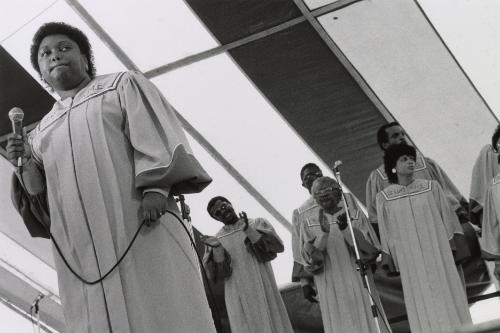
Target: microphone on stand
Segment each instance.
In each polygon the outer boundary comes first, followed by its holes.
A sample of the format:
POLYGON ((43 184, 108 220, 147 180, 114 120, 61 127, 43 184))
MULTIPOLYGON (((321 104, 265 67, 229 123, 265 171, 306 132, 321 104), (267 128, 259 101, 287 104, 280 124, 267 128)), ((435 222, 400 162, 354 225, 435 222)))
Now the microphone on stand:
MULTIPOLYGON (((10 110, 8 114, 9 118, 11 121, 12 125, 12 129, 14 134, 23 135, 22 122, 24 117, 24 113, 22 109, 18 107, 15 107, 10 110)), ((17 167, 20 168, 24 165, 23 164, 22 156, 19 156, 17 162, 17 167)))
POLYGON ((45 296, 43 293, 40 293, 35 299, 32 304, 32 306, 35 310, 35 313, 38 313, 39 309, 38 305, 39 303, 45 296))
POLYGON ((348 229, 350 233, 353 244, 356 261, 356 270, 360 273, 363 284, 365 289, 367 290, 370 302, 370 306, 372 310, 372 314, 376 328, 376 332, 381 333, 380 325, 378 321, 378 314, 379 310, 373 299, 371 289, 365 267, 361 260, 359 249, 355 236, 351 218, 350 211, 346 197, 344 192, 340 174, 340 166, 342 165, 342 161, 339 160, 334 162, 332 169, 339 184, 342 190, 342 201, 345 207, 348 229))
POLYGON ((334 172, 336 177, 340 184, 340 166, 343 164, 342 161, 338 160, 336 161, 335 161, 333 166, 332 169, 334 172))

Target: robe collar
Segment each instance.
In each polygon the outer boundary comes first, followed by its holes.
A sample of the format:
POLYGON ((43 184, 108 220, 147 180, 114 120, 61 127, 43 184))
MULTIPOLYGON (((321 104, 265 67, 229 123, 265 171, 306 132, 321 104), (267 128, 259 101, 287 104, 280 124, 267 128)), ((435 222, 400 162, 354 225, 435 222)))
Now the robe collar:
POLYGON ((111 90, 115 90, 121 78, 125 73, 121 72, 97 77, 90 81, 87 85, 77 92, 74 97, 69 97, 63 100, 56 101, 51 111, 46 115, 43 118, 38 125, 38 131, 42 131, 48 127, 57 120, 67 113, 70 109, 78 106, 95 97, 105 93, 111 90))
POLYGON ((416 179, 413 182, 406 186, 397 184, 393 184, 387 187, 383 190, 381 192, 385 198, 385 199, 389 201, 399 199, 405 197, 417 195, 422 193, 427 192, 432 190, 432 183, 430 180, 416 179))

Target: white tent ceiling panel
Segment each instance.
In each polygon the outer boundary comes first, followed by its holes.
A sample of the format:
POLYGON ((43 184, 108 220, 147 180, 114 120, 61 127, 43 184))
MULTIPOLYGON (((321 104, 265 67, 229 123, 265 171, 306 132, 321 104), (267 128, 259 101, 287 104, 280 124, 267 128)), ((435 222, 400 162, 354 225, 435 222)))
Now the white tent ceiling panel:
POLYGON ((500 74, 500 48, 491 46, 498 45, 500 38, 500 26, 499 21, 500 1, 482 1, 480 6, 476 1, 459 0, 442 0, 438 1, 430 0, 420 0, 418 1, 450 49, 495 113, 500 118, 500 74), (439 15, 445 11, 446 15, 439 15))
POLYGON ((2 1, 0 15, 0 42, 2 43, 13 36, 17 30, 21 29, 24 25, 45 10, 53 5, 58 1, 50 0, 24 0, 22 1, 2 1))
POLYGON ((197 53, 219 46, 217 42, 199 21, 188 6, 182 1, 162 1, 152 0, 140 1, 128 0, 124 1, 120 0, 108 1, 84 0, 80 2, 84 7, 134 62, 143 72, 154 68, 197 53), (111 15, 114 19, 109 19, 111 15))
MULTIPOLYGON (((38 28, 44 23, 56 21, 62 21, 75 26, 82 30, 88 37, 92 46, 98 75, 125 70, 124 66, 121 63, 107 47, 74 11, 64 2, 59 1, 27 24, 21 25, 23 27, 1 44, 33 77, 39 80, 39 74, 32 68, 30 60, 30 47, 33 36, 38 28)), ((16 4, 20 8, 29 7, 31 1, 17 1, 16 4)))
POLYGON ((223 54, 158 77, 153 80, 176 109, 255 187, 284 216, 290 221, 293 209, 299 206, 307 197, 307 191, 301 190, 299 171, 306 162, 319 162, 318 158, 296 134, 227 55, 223 54))
POLYGON ((469 193, 470 177, 473 163, 481 146, 489 142, 497 122, 430 26, 414 1, 408 0, 395 1, 387 0, 374 1, 363 1, 335 12, 323 16, 318 19, 328 33, 394 116, 403 126, 423 153, 436 159, 464 194, 469 193))

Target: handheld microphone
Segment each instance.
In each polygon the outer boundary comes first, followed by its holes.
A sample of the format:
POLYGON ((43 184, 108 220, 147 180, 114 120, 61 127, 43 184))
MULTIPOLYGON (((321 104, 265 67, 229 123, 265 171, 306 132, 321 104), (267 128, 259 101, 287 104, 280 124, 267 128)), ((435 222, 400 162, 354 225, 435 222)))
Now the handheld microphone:
POLYGON ((338 160, 336 161, 335 161, 333 166, 332 168, 335 173, 339 173, 340 169, 339 171, 339 167, 342 165, 342 161, 338 160))
POLYGON ((37 295, 37 296, 33 302, 31 306, 35 311, 35 313, 38 313, 39 309, 39 302, 46 296, 42 293, 41 293, 37 295))
MULTIPOLYGON (((24 113, 22 109, 18 107, 15 107, 10 110, 8 114, 9 118, 11 121, 12 125, 12 129, 14 134, 23 135, 22 122, 22 121, 24 117, 24 113)), ((17 162, 17 168, 22 167, 22 158, 23 157, 19 156, 17 162)))

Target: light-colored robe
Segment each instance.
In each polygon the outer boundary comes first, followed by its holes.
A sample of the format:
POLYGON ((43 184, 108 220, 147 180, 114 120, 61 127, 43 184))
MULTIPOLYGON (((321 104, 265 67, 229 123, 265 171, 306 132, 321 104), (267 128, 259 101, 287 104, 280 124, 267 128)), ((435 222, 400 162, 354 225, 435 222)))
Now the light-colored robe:
MULTIPOLYGON (((200 192, 211 180, 192 154, 186 138, 173 110, 155 86, 137 72, 125 72, 97 77, 73 97, 56 103, 53 108, 29 135, 34 160, 45 170, 51 221, 50 230, 70 264, 81 275, 89 280, 97 279, 111 268, 125 251, 141 222, 142 213, 140 209, 143 191, 157 189, 167 193, 181 193, 200 192)), ((166 213, 154 228, 141 231, 130 251, 118 268, 103 282, 91 286, 83 284, 66 268, 58 253, 54 252, 61 299, 68 332, 76 333, 133 332, 216 332, 195 258, 187 235, 176 219, 166 213)), ((174 199, 171 195, 168 199, 168 209, 178 211, 174 199)))
POLYGON ((300 248, 301 241, 300 237, 300 233, 301 225, 305 220, 305 214, 314 214, 315 211, 317 216, 319 211, 319 207, 312 196, 311 196, 298 208, 293 211, 292 220, 292 253, 294 262, 293 265, 292 278, 292 282, 297 282, 301 281, 303 283, 312 280, 312 275, 304 270, 300 248), (313 210, 314 212, 309 211, 313 210))
POLYGON ((211 279, 216 280, 224 278, 225 301, 232 333, 292 333, 293 331, 287 312, 276 284, 274 274, 269 260, 275 257, 277 252, 283 252, 283 243, 269 222, 262 218, 249 219, 249 225, 261 234, 259 240, 252 245, 243 230, 244 223, 241 219, 233 225, 225 225, 216 235, 225 251, 225 257, 222 271, 217 269, 213 256, 213 250, 208 247, 204 259, 204 264, 211 279), (217 276, 218 272, 222 276, 217 276))
POLYGON ((487 260, 500 260, 500 226, 499 222, 500 216, 500 172, 491 180, 490 185, 485 193, 484 202, 484 206, 482 228, 482 236, 480 240, 483 258, 487 260))
MULTIPOLYGON (((318 242, 325 235, 320 226, 318 218, 318 208, 312 208, 304 211, 304 222, 300 224, 300 241, 299 248, 305 269, 314 273, 314 281, 317 288, 323 323, 325 332, 376 332, 375 322, 372 315, 369 296, 365 288, 360 274, 356 270, 355 257, 352 247, 352 239, 348 229, 340 230, 337 224, 337 217, 346 212, 345 208, 342 203, 342 209, 333 215, 325 214, 331 227, 324 250, 320 246, 318 242)), ((378 245, 377 238, 371 226, 356 204, 354 199, 350 194, 346 194, 352 220, 353 228, 359 231, 357 239, 363 254, 374 257, 378 252, 378 245)), ((373 297, 381 312, 377 318, 382 332, 391 332, 384 323, 385 315, 373 279, 370 267, 367 272, 373 297)))
POLYGON ((482 148, 477 159, 473 167, 470 194, 471 214, 480 214, 481 209, 485 206, 485 198, 486 192, 491 184, 492 180, 500 171, 500 166, 498 162, 498 158, 499 154, 493 150, 493 149, 490 143, 482 148))
POLYGON ((455 264, 450 243, 454 236, 464 234, 454 211, 450 207, 441 186, 435 181, 415 179, 408 187, 394 184, 387 187, 377 195, 377 209, 382 253, 391 257, 396 271, 400 271, 409 324, 413 333, 425 333, 450 331, 471 322, 465 291, 455 264))
MULTIPOLYGON (((444 171, 439 166, 436 162, 429 158, 425 157, 417 151, 416 163, 414 171, 414 177, 417 179, 436 180, 442 187, 450 204, 454 211, 461 209, 461 205, 465 200, 451 180, 444 171)), ((371 172, 366 184, 366 204, 369 221, 372 223, 377 223, 376 196, 380 191, 390 185, 384 168, 384 164, 383 164, 371 172)), ((466 211, 462 214, 466 215, 466 211)))

